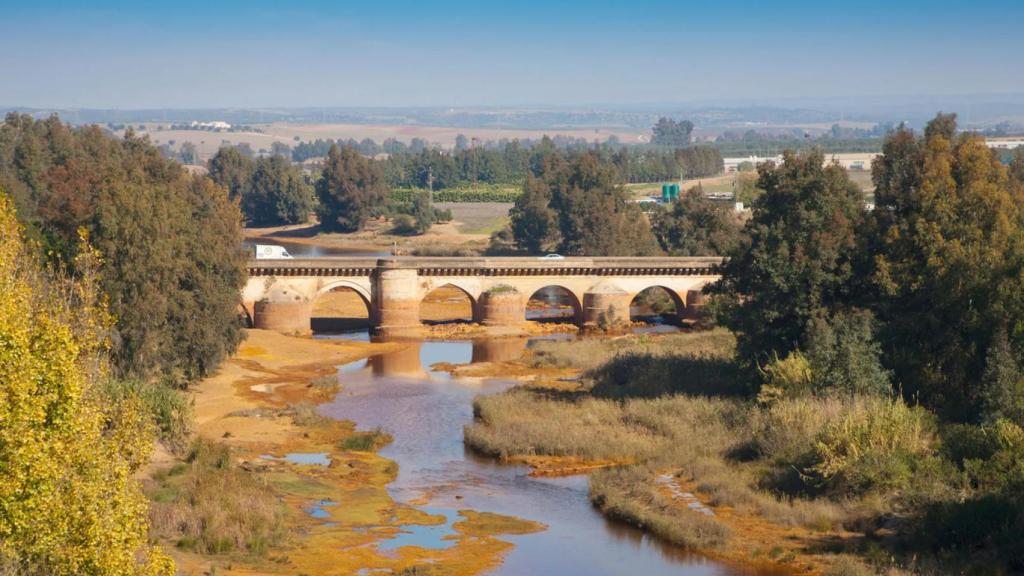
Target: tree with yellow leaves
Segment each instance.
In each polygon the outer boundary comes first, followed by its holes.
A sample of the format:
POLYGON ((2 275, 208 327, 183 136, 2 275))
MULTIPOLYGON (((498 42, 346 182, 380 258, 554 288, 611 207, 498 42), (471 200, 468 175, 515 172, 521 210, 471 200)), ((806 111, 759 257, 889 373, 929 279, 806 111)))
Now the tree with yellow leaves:
POLYGON ((106 375, 106 335, 111 325, 94 279, 96 252, 83 248, 80 252, 79 278, 71 279, 46 271, 26 244, 9 198, 0 191, 0 325, 0 573, 63 575, 173 575, 174 563, 158 549, 147 547, 147 504, 132 474, 147 458, 154 432, 139 402, 130 398, 111 407, 100 402, 99 384, 106 375))

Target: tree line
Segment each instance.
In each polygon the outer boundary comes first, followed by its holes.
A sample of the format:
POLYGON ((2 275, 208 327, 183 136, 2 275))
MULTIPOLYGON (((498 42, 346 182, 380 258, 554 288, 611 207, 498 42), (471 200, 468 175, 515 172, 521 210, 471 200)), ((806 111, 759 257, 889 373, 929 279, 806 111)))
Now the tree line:
POLYGON ((4 296, 0 301, 0 422, 0 572, 54 574, 139 574, 168 576, 176 571, 172 560, 148 543, 147 506, 133 475, 145 464, 156 437, 169 437, 188 425, 188 404, 173 391, 209 374, 238 346, 242 336, 238 307, 245 274, 240 211, 228 192, 205 176, 193 176, 130 131, 117 140, 95 125, 72 129, 55 116, 42 121, 11 113, 0 127, 0 282, 4 296))

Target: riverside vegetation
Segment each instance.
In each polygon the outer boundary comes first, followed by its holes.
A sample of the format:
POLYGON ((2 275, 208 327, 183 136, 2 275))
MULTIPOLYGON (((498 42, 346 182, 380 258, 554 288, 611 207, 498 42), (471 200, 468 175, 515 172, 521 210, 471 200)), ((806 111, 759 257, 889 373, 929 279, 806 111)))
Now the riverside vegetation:
POLYGON ((903 128, 890 134, 873 169, 877 209, 866 212, 860 192, 840 166, 825 163, 822 153, 786 154, 782 163, 759 166, 759 197, 713 293, 712 314, 727 329, 654 339, 634 338, 612 343, 544 343, 535 350, 532 362, 578 368, 584 375, 584 385, 567 393, 563 385, 537 386, 476 400, 477 422, 466 429, 466 443, 485 453, 510 459, 533 455, 566 456, 620 463, 591 475, 591 499, 607 514, 647 528, 673 542, 748 562, 773 561, 800 570, 853 574, 884 572, 1004 574, 1024 570, 1024 553, 1019 536, 1024 530, 1024 427, 1021 325, 1024 321, 1024 183, 1015 170, 1024 157, 1019 151, 1008 170, 977 136, 956 133, 955 115, 938 115, 920 137, 903 128), (718 513, 710 517, 678 505, 666 484, 694 493, 718 513))

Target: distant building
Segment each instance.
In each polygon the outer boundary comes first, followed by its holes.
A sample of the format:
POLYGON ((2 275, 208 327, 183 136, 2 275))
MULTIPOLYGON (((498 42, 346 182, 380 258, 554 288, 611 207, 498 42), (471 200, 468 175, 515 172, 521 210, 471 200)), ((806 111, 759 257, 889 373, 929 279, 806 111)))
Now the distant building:
POLYGON ((231 124, 223 121, 203 122, 192 121, 189 126, 194 129, 209 130, 230 130, 231 124))
POLYGON ((1006 150, 1013 149, 1024 145, 1024 136, 1015 136, 1013 137, 1000 137, 986 138, 986 144, 989 148, 1006 150))

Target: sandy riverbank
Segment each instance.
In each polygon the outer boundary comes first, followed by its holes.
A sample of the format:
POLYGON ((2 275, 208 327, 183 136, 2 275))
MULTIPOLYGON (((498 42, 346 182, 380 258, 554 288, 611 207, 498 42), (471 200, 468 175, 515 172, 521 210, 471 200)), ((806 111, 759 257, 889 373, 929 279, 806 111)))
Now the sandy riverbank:
MULTIPOLYGON (((512 546, 497 536, 541 530, 544 526, 510 517, 462 511, 463 520, 455 524, 456 544, 442 551, 405 547, 382 553, 375 544, 394 536, 404 526, 437 524, 445 519, 392 500, 385 487, 398 473, 395 464, 375 453, 341 448, 346 438, 355 435, 353 423, 327 420, 299 425, 288 413, 288 406, 328 401, 334 392, 311 385, 312 380, 335 373, 335 366, 374 354, 398 350, 404 345, 314 340, 288 337, 265 331, 251 330, 236 355, 215 374, 194 388, 197 435, 228 444, 243 467, 255 474, 287 505, 287 542, 262 558, 203 556, 184 552, 167 543, 183 574, 310 574, 354 574, 364 570, 408 571, 428 564, 443 574, 476 574, 501 562, 503 552, 512 546), (299 464, 282 457, 293 454, 314 454, 330 464, 299 464), (342 504, 323 508, 319 518, 308 513, 310 507, 323 500, 342 504)), ((174 463, 165 458, 161 465, 174 463)))

